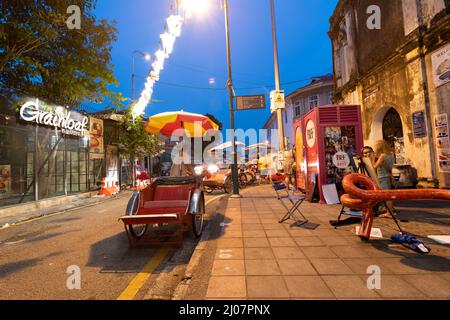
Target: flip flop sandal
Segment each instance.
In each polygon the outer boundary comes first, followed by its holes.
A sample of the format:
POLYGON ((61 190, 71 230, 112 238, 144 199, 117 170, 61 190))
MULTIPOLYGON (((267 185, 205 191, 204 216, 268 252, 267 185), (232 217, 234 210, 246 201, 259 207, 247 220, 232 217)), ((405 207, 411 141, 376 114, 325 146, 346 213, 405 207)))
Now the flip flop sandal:
POLYGON ((432 250, 422 241, 417 239, 409 243, 409 247, 413 250, 419 253, 426 254, 427 254, 432 250))

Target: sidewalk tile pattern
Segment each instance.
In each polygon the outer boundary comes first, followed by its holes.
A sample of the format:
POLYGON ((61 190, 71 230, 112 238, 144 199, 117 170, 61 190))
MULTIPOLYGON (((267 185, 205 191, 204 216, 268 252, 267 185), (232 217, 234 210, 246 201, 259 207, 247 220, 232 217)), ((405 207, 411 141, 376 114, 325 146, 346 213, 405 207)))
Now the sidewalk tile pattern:
POLYGON ((382 230, 384 238, 363 242, 355 234, 355 224, 334 228, 328 222, 337 218, 341 206, 303 202, 301 209, 311 222, 320 225, 314 230, 290 226, 291 220, 281 224, 277 221, 285 214, 285 210, 268 184, 249 188, 242 191, 243 198, 229 199, 224 214, 227 225, 222 227, 222 236, 218 239, 209 240, 217 242, 217 248, 205 299, 434 299, 450 299, 450 247, 437 244, 425 238, 429 234, 450 234, 450 226, 448 222, 448 210, 439 207, 428 209, 432 212, 427 216, 425 208, 416 209, 408 205, 397 210, 408 212, 408 223, 403 223, 403 227, 409 232, 421 236, 433 250, 429 255, 421 255, 389 240, 390 235, 398 232, 392 219, 375 218, 374 226, 382 230), (372 274, 370 270, 371 265, 379 267, 381 272, 381 288, 368 289, 372 274))

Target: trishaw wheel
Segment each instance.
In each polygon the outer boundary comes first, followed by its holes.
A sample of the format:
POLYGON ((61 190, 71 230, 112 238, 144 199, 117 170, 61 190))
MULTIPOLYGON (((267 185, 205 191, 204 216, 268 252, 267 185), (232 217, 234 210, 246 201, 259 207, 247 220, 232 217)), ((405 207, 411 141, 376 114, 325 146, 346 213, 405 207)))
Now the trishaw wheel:
POLYGON ((193 232, 195 236, 197 238, 201 236, 203 230, 204 222, 205 206, 203 198, 201 198, 198 210, 199 211, 193 214, 192 215, 192 222, 193 232))
POLYGON ((247 179, 247 183, 250 184, 254 183, 255 179, 255 176, 253 174, 249 173, 245 173, 247 179))
POLYGON ((233 189, 233 185, 231 175, 227 177, 224 183, 223 188, 225 193, 232 193, 233 189))
POLYGON ((213 188, 212 188, 208 186, 204 186, 203 189, 203 191, 209 194, 211 194, 213 192, 213 188))
POLYGON ((247 186, 248 180, 246 174, 242 173, 240 174, 239 175, 239 187, 241 188, 245 188, 247 186))
POLYGON ((148 228, 148 225, 129 225, 128 228, 131 235, 136 239, 140 239, 146 232, 148 228))

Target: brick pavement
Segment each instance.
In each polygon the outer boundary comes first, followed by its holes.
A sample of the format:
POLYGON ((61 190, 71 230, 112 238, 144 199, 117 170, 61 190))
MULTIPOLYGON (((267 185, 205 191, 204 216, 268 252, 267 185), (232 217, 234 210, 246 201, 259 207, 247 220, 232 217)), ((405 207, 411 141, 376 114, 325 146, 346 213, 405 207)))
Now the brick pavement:
MULTIPOLYGON (((216 241, 214 260, 206 292, 205 299, 450 299, 450 247, 437 244, 431 240, 423 238, 433 251, 427 255, 422 255, 389 240, 391 234, 397 232, 393 220, 385 218, 376 218, 373 226, 382 229, 384 239, 374 239, 369 242, 363 242, 355 234, 355 225, 340 226, 336 229, 329 224, 329 220, 335 220, 341 207, 337 205, 331 206, 304 202, 301 207, 310 222, 320 225, 314 230, 290 226, 290 222, 278 223, 279 218, 283 215, 284 209, 269 185, 262 185, 242 190, 242 199, 229 199, 221 235, 216 241), (367 268, 372 265, 380 266, 381 272, 381 290, 371 290, 367 288, 367 268)), ((431 234, 450 234, 449 214, 450 204, 443 202, 404 202, 397 206, 401 213, 400 217, 408 219, 402 226, 411 233, 423 236, 431 234)))

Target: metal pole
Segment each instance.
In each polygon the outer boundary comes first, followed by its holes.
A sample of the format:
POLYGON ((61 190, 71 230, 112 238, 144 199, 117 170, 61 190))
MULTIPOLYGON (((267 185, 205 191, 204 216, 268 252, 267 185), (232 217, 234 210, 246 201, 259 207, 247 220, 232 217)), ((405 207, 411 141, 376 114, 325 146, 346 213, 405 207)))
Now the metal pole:
POLYGON ((229 93, 230 113, 230 124, 232 132, 232 159, 233 159, 231 167, 232 171, 233 193, 232 197, 240 197, 239 193, 238 176, 237 157, 237 153, 235 137, 235 132, 234 109, 234 98, 232 80, 232 74, 231 55, 230 42, 229 21, 228 4, 228 0, 224 0, 225 23, 226 35, 227 58, 228 70, 228 79, 227 84, 229 93))
MULTIPOLYGON (((276 25, 274 5, 274 0, 270 0, 271 10, 272 31, 273 49, 274 58, 275 80, 275 87, 278 92, 280 89, 280 78, 279 71, 278 52, 276 32, 276 25)), ((282 110, 277 108, 277 118, 279 145, 280 151, 284 151, 285 148, 284 143, 284 132, 283 127, 282 110)))
POLYGON ((132 59, 132 97, 133 103, 135 100, 135 76, 134 72, 135 68, 135 57, 133 52, 132 59))
POLYGON ((26 195, 33 184, 34 184, 34 200, 37 201, 39 200, 39 162, 40 156, 38 142, 39 144, 39 128, 36 124, 35 129, 35 142, 34 163, 34 169, 33 167, 34 174, 34 178, 32 184, 29 185, 25 192, 23 196, 18 203, 22 203, 23 199, 26 195))

